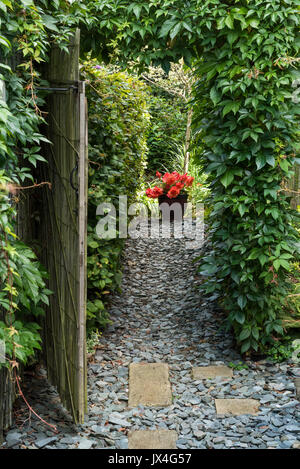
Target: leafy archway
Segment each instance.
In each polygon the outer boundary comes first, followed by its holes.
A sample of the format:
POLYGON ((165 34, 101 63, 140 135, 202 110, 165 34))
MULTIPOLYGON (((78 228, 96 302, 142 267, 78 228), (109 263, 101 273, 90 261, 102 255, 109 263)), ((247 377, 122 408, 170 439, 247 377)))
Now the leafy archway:
POLYGON ((170 62, 183 57, 186 62, 196 64, 196 80, 194 104, 196 125, 202 128, 205 147, 203 158, 206 169, 211 175, 212 197, 211 232, 214 251, 203 261, 202 274, 207 276, 206 291, 220 296, 242 351, 263 349, 275 334, 284 333, 278 315, 284 304, 288 289, 286 274, 296 250, 297 233, 292 225, 294 214, 281 184, 292 175, 297 159, 297 124, 299 108, 292 98, 296 61, 299 45, 299 2, 290 0, 192 1, 187 2, 178 0, 141 2, 132 3, 122 0, 115 2, 94 2, 88 6, 95 17, 99 16, 99 30, 92 25, 93 35, 85 35, 84 46, 105 58, 109 51, 107 44, 117 50, 122 61, 137 60, 141 68, 151 63, 160 64, 167 70, 170 62), (111 43, 106 40, 103 48, 103 37, 112 37, 111 43))
MULTIPOLYGON (((297 124, 299 108, 292 98, 299 45, 299 0, 156 0, 132 2, 125 0, 67 1, 23 0, 16 3, 24 18, 33 18, 43 34, 38 36, 31 23, 26 32, 26 40, 20 43, 24 54, 30 58, 29 65, 33 65, 47 55, 46 30, 63 46, 69 31, 79 24, 82 31, 82 52, 92 51, 94 55, 108 60, 112 50, 123 62, 136 61, 141 69, 150 64, 160 64, 167 70, 171 61, 176 61, 183 57, 186 63, 193 63, 196 68, 194 111, 196 125, 201 126, 206 150, 203 156, 207 170, 211 176, 213 213, 211 218, 213 251, 203 265, 203 274, 208 275, 207 290, 220 295, 242 352, 261 349, 271 340, 274 333, 282 334, 282 327, 277 314, 287 295, 286 273, 296 250, 297 234, 292 225, 295 212, 291 211, 281 183, 290 177, 297 159, 297 124)), ((0 2, 4 17, 12 2, 6 0, 0 2)), ((17 34, 22 38, 22 32, 15 21, 17 34)), ((2 42, 2 50, 7 46, 2 42)))

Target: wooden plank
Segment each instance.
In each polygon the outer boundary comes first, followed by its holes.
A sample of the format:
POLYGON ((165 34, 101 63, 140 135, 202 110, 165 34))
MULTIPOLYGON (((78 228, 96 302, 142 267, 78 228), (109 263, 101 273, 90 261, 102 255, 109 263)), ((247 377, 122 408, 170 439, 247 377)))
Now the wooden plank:
POLYGON ((292 196, 291 203, 291 207, 296 210, 299 205, 300 207, 300 165, 296 165, 295 168, 294 175, 288 183, 288 189, 290 189, 290 195, 292 196))
POLYGON ((7 430, 11 426, 12 422, 12 410, 13 404, 15 397, 15 386, 13 381, 10 376, 10 371, 6 368, 0 368, 0 445, 3 441, 3 431, 7 430))
POLYGON ((87 138, 87 105, 85 95, 85 82, 79 82, 79 91, 80 109, 79 113, 80 119, 80 138, 79 161, 79 286, 79 295, 78 334, 78 356, 79 360, 78 381, 79 399, 81 412, 79 417, 81 422, 85 419, 82 410, 86 411, 87 402, 86 389, 86 349, 85 345, 86 329, 86 309, 87 287, 87 205, 88 193, 87 180, 88 176, 87 172, 88 168, 87 163, 87 149, 88 145, 87 138))
POLYGON ((67 92, 52 93, 48 101, 48 139, 54 143, 48 146, 45 153, 49 163, 44 179, 52 182, 52 191, 48 191, 45 203, 45 227, 44 236, 47 241, 46 265, 50 274, 49 287, 54 293, 51 298, 50 307, 47 312, 45 324, 46 361, 50 380, 57 388, 63 403, 72 413, 75 422, 83 422, 86 408, 86 356, 85 352, 86 268, 87 204, 87 167, 86 118, 84 84, 78 81, 79 77, 79 31, 74 36, 69 55, 54 47, 51 54, 47 78, 51 85, 65 87, 66 83, 72 85, 67 92), (72 184, 78 186, 78 192, 73 189, 72 184))

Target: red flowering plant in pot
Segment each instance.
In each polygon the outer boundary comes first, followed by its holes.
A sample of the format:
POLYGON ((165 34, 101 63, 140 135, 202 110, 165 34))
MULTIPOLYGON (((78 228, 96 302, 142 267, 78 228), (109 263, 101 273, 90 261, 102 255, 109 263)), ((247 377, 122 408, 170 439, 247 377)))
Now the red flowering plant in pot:
MULTIPOLYGON (((146 189, 146 195, 150 198, 158 198, 159 206, 164 203, 167 203, 171 209, 173 203, 179 203, 181 206, 181 219, 183 215, 185 210, 185 204, 187 203, 188 195, 186 189, 192 186, 194 178, 186 173, 184 174, 180 174, 175 171, 171 173, 166 172, 164 175, 157 171, 156 175, 159 181, 155 187, 146 189)), ((174 209, 170 213, 170 221, 174 220, 174 209)))

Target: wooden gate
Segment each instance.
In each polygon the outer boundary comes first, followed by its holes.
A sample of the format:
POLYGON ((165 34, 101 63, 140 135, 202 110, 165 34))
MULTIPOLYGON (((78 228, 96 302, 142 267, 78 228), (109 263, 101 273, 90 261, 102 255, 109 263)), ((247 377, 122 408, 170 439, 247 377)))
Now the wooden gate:
POLYGON ((12 422, 12 408, 15 397, 15 388, 13 380, 11 379, 10 372, 7 368, 2 367, 0 370, 0 445, 3 440, 3 431, 8 429, 12 422))
POLYGON ((46 74, 49 85, 49 95, 47 103, 47 136, 52 143, 46 146, 44 154, 49 164, 42 165, 42 179, 51 183, 52 189, 44 192, 42 224, 42 238, 44 247, 43 260, 49 275, 49 287, 53 292, 50 298, 50 305, 46 315, 44 335, 45 356, 49 379, 57 388, 63 403, 72 414, 75 422, 83 422, 86 409, 86 283, 87 184, 87 118, 85 92, 85 83, 79 80, 79 31, 77 31, 69 47, 69 54, 53 46, 46 74))

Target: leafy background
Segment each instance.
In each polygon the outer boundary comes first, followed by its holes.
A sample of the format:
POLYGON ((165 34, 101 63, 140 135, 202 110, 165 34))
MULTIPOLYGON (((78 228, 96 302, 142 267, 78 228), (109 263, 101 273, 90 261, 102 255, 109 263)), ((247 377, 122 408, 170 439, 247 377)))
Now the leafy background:
MULTIPOLYGON (((40 71, 42 62, 48 60, 48 52, 54 42, 65 48, 69 37, 75 27, 80 26, 82 34, 82 58, 92 53, 99 63, 113 59, 126 68, 132 65, 143 74, 151 64, 161 66, 166 73, 171 69, 171 63, 184 59, 185 64, 192 66, 195 83, 193 97, 194 131, 198 138, 194 143, 192 160, 197 167, 206 169, 210 186, 210 234, 213 251, 203 260, 201 272, 206 279, 203 285, 210 299, 218 297, 227 314, 227 323, 234 331, 238 348, 243 352, 257 351, 265 352, 284 331, 281 315, 290 308, 297 280, 291 283, 290 278, 298 278, 299 238, 297 212, 291 210, 284 188, 299 159, 299 105, 292 100, 292 84, 297 72, 299 41, 299 0, 189 0, 155 0, 134 2, 103 0, 99 1, 31 0, 0 0, 1 31, 0 36, 1 80, 5 81, 7 96, 0 101, 0 169, 4 171, 1 192, 2 202, 5 207, 9 181, 20 183, 29 181, 34 167, 41 158, 40 144, 44 137, 38 131, 44 119, 38 110, 41 100, 36 87, 41 82, 40 71), (18 64, 11 62, 18 50, 18 64)), ((21 247, 15 237, 15 212, 7 210, 11 233, 6 232, 5 217, 1 226, 2 306, 9 304, 10 312, 8 323, 2 322, 1 327, 5 334, 11 329, 19 311, 12 303, 15 294, 11 282, 13 272, 7 263, 7 248, 11 246, 9 254, 12 260, 21 247)), ((41 288, 42 269, 38 267, 29 290, 35 291, 34 304, 42 303, 41 288)), ((162 150, 153 147, 152 157, 162 150)), ((100 144, 110 147, 109 138, 100 144)), ((124 173, 124 184, 130 184, 124 173)), ((134 188, 141 184, 134 179, 134 188)), ((183 152, 175 150, 177 156, 183 152)))
POLYGON ((146 85, 133 76, 122 72, 113 72, 108 68, 99 65, 94 61, 84 63, 81 71, 87 82, 87 94, 89 105, 89 192, 88 215, 88 299, 87 312, 88 328, 102 327, 109 323, 109 317, 105 307, 112 292, 120 286, 121 278, 121 263, 120 258, 124 241, 123 239, 99 239, 96 229, 99 218, 96 214, 98 205, 104 202, 112 202, 116 208, 116 226, 118 230, 118 214, 119 195, 128 195, 128 204, 135 201, 137 191, 141 188, 146 161, 147 137, 150 121, 150 117, 146 104, 148 97, 148 93, 146 85))

